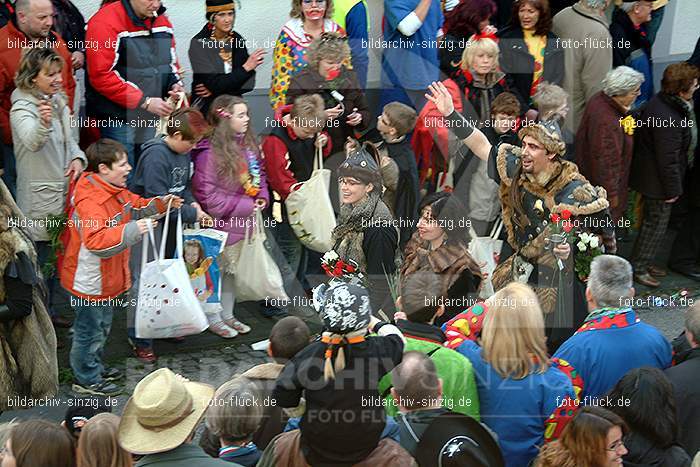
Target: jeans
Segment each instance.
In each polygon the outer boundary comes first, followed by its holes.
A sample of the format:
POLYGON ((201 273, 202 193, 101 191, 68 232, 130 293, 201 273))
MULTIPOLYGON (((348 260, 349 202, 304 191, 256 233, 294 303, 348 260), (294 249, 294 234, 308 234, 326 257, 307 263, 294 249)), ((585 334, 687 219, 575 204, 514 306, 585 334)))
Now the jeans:
POLYGON ((73 328, 74 333, 70 355, 70 364, 76 381, 82 385, 91 385, 101 382, 104 368, 102 361, 104 347, 110 332, 114 312, 121 310, 121 297, 104 301, 101 305, 91 305, 81 298, 73 296, 71 300, 76 315, 73 328))
MULTIPOLYGON (((128 177, 127 183, 130 183, 141 154, 141 145, 155 136, 155 127, 137 128, 129 126, 125 123, 115 123, 101 128, 101 134, 102 138, 107 138, 115 140, 124 145, 127 150, 129 163, 133 168, 128 177)), ((143 123, 142 119, 138 121, 143 123)))
POLYGON ((3 159, 3 172, 2 179, 3 181, 14 198, 16 198, 16 180, 17 176, 16 169, 16 162, 12 145, 2 144, 1 148, 3 159))
POLYGON ((285 222, 278 222, 271 228, 272 236, 282 254, 282 258, 277 258, 285 289, 290 298, 296 296, 303 297, 305 293, 302 285, 305 280, 308 258, 308 252, 298 239, 289 223, 285 222))

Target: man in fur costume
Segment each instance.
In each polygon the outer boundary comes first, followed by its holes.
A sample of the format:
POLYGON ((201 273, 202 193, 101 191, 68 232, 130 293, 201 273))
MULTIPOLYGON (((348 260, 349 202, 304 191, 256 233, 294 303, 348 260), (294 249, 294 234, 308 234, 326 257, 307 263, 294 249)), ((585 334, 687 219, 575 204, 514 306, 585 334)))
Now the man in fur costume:
POLYGON ((0 287, 0 412, 24 408, 22 397, 36 399, 56 396, 58 389, 58 370, 56 350, 56 335, 46 308, 45 295, 46 291, 39 272, 35 248, 28 235, 15 225, 24 218, 4 183, 0 180, 0 270, 2 274, 0 287))
POLYGON ((445 122, 476 156, 488 162, 488 175, 500 185, 499 192, 504 224, 507 230, 508 241, 516 253, 500 264, 494 272, 493 283, 497 290, 512 281, 526 282, 534 288, 547 319, 550 352, 567 338, 586 316, 586 310, 582 285, 573 271, 573 261, 563 262, 571 257, 571 247, 567 242, 555 244, 553 234, 557 231, 550 224, 550 214, 569 216, 574 229, 567 235, 572 238, 578 230, 602 235, 602 243, 607 253, 616 253, 614 226, 610 218, 605 189, 594 187, 579 173, 576 165, 563 159, 565 147, 558 127, 554 124, 540 123, 524 127, 519 132, 522 148, 503 143, 494 147, 480 130, 473 128, 463 116, 454 110, 451 97, 442 83, 434 83, 430 88, 429 98, 446 118, 445 122))

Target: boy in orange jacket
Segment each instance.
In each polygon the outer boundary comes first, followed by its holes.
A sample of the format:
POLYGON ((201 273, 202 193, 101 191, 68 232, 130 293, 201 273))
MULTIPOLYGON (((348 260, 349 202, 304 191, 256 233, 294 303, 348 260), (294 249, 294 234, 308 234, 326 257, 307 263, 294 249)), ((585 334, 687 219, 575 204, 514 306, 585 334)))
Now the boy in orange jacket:
POLYGON ((71 201, 74 211, 68 222, 68 236, 61 274, 61 284, 71 295, 71 306, 75 311, 74 334, 69 361, 75 377, 73 392, 107 396, 119 394, 122 389, 111 381, 122 377, 116 369, 105 368, 102 363, 102 354, 111 326, 113 313, 124 306, 123 294, 130 289, 129 248, 139 242, 148 230, 149 217, 164 213, 170 201, 175 209, 182 205, 182 198, 172 195, 146 199, 139 197, 126 189, 126 179, 131 170, 124 145, 109 139, 100 139, 87 149, 88 167, 77 183, 71 201))

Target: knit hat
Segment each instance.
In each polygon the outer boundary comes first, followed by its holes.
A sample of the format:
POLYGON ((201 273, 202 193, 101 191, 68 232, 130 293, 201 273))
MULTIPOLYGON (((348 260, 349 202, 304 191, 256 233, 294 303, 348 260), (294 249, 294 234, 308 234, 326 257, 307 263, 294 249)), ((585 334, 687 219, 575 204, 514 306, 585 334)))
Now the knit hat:
POLYGON ((521 140, 526 136, 531 136, 543 145, 547 152, 557 154, 563 157, 566 151, 566 145, 563 141, 563 139, 559 125, 554 121, 547 121, 545 122, 539 122, 535 124, 525 126, 519 131, 518 135, 521 140))
POLYGON ((209 22, 213 16, 217 13, 224 11, 235 10, 235 2, 232 0, 206 0, 206 18, 209 22))
POLYGON ((313 291, 314 306, 320 314, 326 330, 332 333, 345 334, 355 331, 364 329, 369 325, 371 314, 369 295, 367 289, 360 285, 339 281, 332 281, 328 284, 322 284, 316 287, 313 291))
POLYGON ((366 184, 372 183, 376 188, 381 189, 382 180, 379 166, 376 157, 378 157, 378 152, 376 148, 372 143, 366 142, 362 145, 356 142, 355 149, 350 152, 345 160, 338 169, 338 173, 340 177, 351 177, 356 178, 366 184))

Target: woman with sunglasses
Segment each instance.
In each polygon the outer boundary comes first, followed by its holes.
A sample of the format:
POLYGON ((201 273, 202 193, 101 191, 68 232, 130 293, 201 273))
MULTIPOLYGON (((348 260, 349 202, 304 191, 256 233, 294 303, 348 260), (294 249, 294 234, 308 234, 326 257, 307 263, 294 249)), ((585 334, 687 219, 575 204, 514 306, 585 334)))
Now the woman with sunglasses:
POLYGON ((202 99, 199 105, 201 112, 206 115, 209 106, 216 97, 225 94, 240 97, 254 88, 256 70, 264 61, 266 50, 259 48, 249 55, 244 38, 233 30, 236 17, 235 0, 206 0, 206 14, 207 24, 190 41, 189 56, 193 72, 192 94, 194 98, 202 99))
POLYGON ((337 32, 345 36, 345 31, 336 23, 330 19, 332 12, 332 0, 292 0, 292 7, 289 20, 284 25, 277 39, 273 55, 272 77, 269 96, 273 109, 277 109, 286 103, 286 95, 292 77, 308 64, 307 49, 313 41, 326 32, 337 32))
POLYGON ((535 467, 617 467, 623 465, 622 457, 628 453, 623 441, 623 437, 628 431, 625 422, 616 414, 604 408, 592 406, 582 408, 567 425, 559 439, 543 446, 538 457, 535 462, 535 467))

